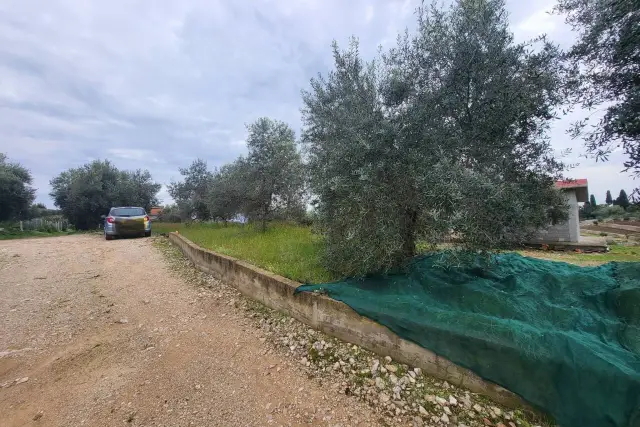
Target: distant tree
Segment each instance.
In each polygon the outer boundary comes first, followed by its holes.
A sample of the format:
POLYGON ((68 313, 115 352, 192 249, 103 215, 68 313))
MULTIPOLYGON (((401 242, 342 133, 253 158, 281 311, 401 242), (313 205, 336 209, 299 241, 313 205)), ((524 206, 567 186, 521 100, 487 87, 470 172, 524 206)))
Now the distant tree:
POLYGON ((35 197, 35 189, 31 188, 32 180, 31 172, 18 163, 10 163, 5 154, 0 153, 0 221, 19 219, 28 216, 29 209, 35 197))
POLYGON ((263 230, 265 230, 267 221, 273 218, 275 214, 294 209, 302 204, 304 189, 304 171, 300 154, 296 147, 294 131, 285 123, 267 118, 261 118, 246 127, 249 133, 247 141, 248 154, 246 159, 242 160, 246 187, 244 209, 249 217, 260 221, 263 230))
POLYGON ((612 205, 613 203, 613 199, 610 190, 607 190, 606 194, 606 198, 605 201, 607 205, 612 205))
POLYGON ((595 195, 591 194, 590 199, 590 203, 593 208, 597 207, 596 198, 595 200, 595 195))
POLYGON ((162 211, 157 220, 162 222, 171 223, 179 223, 182 219, 179 212, 178 205, 174 204, 163 207, 162 211))
POLYGON ((162 185, 154 182, 149 170, 137 170, 133 171, 123 171, 119 189, 121 200, 128 200, 135 202, 135 206, 140 206, 149 211, 151 207, 158 204, 158 200, 156 196, 162 185))
POLYGON ((577 122, 572 135, 584 138, 587 150, 597 158, 606 160, 609 154, 617 147, 621 146, 628 159, 623 166, 635 175, 640 177, 640 121, 637 116, 640 109, 640 12, 640 0, 559 0, 556 12, 566 15, 566 20, 578 33, 577 43, 568 51, 567 58, 580 72, 579 85, 573 96, 573 102, 587 109, 601 107, 607 111, 596 125, 588 126, 587 120, 577 122))
POLYGON ((566 205, 552 183, 564 167, 553 156, 546 134, 555 109, 563 103, 565 74, 558 48, 542 39, 517 45, 508 28, 507 14, 502 0, 458 0, 450 9, 427 8, 418 10, 417 34, 400 39, 397 47, 370 64, 362 61, 356 40, 343 52, 333 43, 334 70, 311 81, 311 89, 303 94, 303 137, 309 161, 311 193, 317 196, 317 224, 324 234, 326 267, 344 275, 362 275, 399 266, 416 253, 417 241, 434 245, 455 234, 465 249, 492 249, 520 244, 549 221, 566 217, 566 205))
POLYGON ((584 204, 579 210, 579 219, 582 220, 588 219, 592 218, 594 209, 594 205, 593 205, 588 201, 584 203, 584 204))
POLYGON ((629 207, 630 203, 627 194, 624 189, 622 189, 619 194, 615 202, 615 204, 621 207, 626 210, 629 207))
POLYGON ((212 218, 226 222, 230 220, 238 214, 244 214, 247 193, 248 167, 244 159, 240 158, 234 162, 223 166, 214 174, 208 194, 208 208, 212 218))
POLYGON ((51 180, 52 190, 50 194, 56 205, 77 229, 90 229, 96 227, 101 221, 100 216, 108 213, 109 209, 114 206, 139 206, 149 210, 151 206, 158 203, 156 196, 162 185, 153 182, 151 176, 148 171, 120 171, 111 163, 107 160, 103 161, 97 160, 78 168, 69 169, 51 180))
POLYGON ((206 161, 197 158, 188 168, 179 168, 180 173, 183 177, 183 181, 179 182, 171 182, 168 186, 168 192, 178 205, 183 220, 187 220, 193 217, 202 220, 206 220, 210 218, 210 214, 207 205, 207 196, 213 176, 212 172, 208 170, 206 161))
POLYGON ((56 215, 60 215, 63 213, 59 210, 53 209, 49 209, 42 203, 38 203, 32 205, 29 209, 27 216, 28 219, 35 218, 48 217, 56 215))

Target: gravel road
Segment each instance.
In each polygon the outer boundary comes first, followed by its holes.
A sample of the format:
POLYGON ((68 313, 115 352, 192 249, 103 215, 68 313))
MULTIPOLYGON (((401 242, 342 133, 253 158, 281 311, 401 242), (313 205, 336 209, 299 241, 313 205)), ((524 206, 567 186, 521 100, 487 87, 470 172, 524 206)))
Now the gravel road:
POLYGON ((236 426, 291 425, 378 426, 376 415, 359 400, 328 391, 281 356, 267 351, 260 330, 251 325, 235 307, 190 284, 167 267, 165 259, 149 238, 127 239, 107 242, 99 235, 76 235, 54 238, 0 241, 0 426, 113 426, 120 425, 151 426, 236 426))

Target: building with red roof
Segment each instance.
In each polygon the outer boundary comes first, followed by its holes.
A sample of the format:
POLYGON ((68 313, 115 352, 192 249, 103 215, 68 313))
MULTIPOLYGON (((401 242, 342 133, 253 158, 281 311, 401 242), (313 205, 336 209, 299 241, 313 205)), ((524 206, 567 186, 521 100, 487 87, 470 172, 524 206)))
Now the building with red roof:
POLYGON ((541 243, 553 243, 566 242, 577 243, 580 239, 579 203, 587 202, 589 196, 587 179, 571 179, 569 180, 556 181, 555 186, 563 192, 569 206, 569 217, 567 221, 559 224, 552 225, 540 231, 534 241, 541 243))

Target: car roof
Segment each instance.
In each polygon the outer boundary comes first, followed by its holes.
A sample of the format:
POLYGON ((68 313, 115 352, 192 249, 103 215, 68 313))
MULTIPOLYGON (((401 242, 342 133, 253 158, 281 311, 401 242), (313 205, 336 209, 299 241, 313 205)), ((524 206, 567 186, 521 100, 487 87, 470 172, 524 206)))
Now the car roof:
POLYGON ((144 208, 137 206, 113 206, 115 207, 111 207, 111 209, 144 209, 144 208))

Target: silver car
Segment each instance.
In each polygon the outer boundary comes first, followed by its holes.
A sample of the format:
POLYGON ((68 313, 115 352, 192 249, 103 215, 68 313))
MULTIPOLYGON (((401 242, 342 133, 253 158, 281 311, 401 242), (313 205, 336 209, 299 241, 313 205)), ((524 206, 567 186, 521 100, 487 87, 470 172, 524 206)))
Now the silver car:
POLYGON ((114 207, 110 209, 108 216, 104 216, 104 235, 106 240, 111 240, 115 237, 126 236, 142 236, 149 237, 151 234, 151 221, 144 208, 138 207, 114 207))

